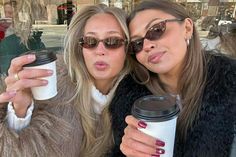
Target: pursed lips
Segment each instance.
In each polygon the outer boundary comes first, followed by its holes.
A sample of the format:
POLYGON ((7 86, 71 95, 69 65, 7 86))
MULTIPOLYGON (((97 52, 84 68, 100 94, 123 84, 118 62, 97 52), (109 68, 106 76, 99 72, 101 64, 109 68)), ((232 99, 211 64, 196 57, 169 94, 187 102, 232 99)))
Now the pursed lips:
POLYGON ((98 61, 94 63, 95 68, 98 70, 105 70, 108 66, 110 64, 105 63, 107 62, 102 61, 98 61))
POLYGON ((161 58, 165 53, 165 51, 161 51, 163 52, 158 52, 153 54, 148 57, 148 62, 155 64, 159 62, 161 58))

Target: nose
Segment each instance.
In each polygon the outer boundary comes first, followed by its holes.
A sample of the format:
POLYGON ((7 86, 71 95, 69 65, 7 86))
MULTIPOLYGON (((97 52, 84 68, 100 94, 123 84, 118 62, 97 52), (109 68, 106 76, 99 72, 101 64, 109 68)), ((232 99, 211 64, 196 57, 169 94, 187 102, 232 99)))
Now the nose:
POLYGON ((144 39, 143 44, 143 50, 146 52, 148 52, 151 51, 154 47, 155 49, 156 45, 155 41, 151 41, 147 39, 144 39))
POLYGON ((95 53, 98 55, 105 55, 105 54, 107 50, 104 45, 102 41, 100 41, 95 49, 95 53))

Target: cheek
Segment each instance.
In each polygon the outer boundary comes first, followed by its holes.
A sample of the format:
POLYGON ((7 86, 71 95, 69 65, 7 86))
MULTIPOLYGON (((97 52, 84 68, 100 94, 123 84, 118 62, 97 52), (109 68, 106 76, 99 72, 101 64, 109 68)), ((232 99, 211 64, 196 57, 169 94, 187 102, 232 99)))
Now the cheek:
POLYGON ((173 47, 174 48, 183 46, 183 44, 185 41, 183 36, 179 33, 175 33, 175 35, 173 32, 173 36, 171 38, 167 38, 169 39, 166 41, 167 45, 170 45, 168 46, 169 48, 171 44, 173 47))
POLYGON ((112 56, 111 63, 112 67, 120 71, 122 68, 123 70, 125 60, 126 58, 126 56, 124 52, 120 53, 117 53, 119 54, 112 56))
POLYGON ((186 42, 183 35, 181 33, 177 34, 177 32, 171 39, 170 37, 168 41, 165 42, 167 43, 166 46, 168 49, 168 50, 170 53, 178 58, 182 58, 183 56, 184 55, 185 55, 187 48, 186 42))
POLYGON ((90 66, 90 61, 92 58, 89 54, 88 52, 84 51, 83 52, 83 56, 85 64, 87 68, 90 66))
POLYGON ((170 48, 172 49, 169 51, 174 52, 175 55, 179 55, 179 57, 183 57, 183 54, 184 56, 187 50, 187 47, 185 39, 182 37, 176 37, 175 40, 169 41, 173 43, 172 45, 176 45, 170 48))
POLYGON ((145 65, 145 57, 146 56, 142 55, 141 51, 140 53, 136 54, 136 58, 138 62, 144 65, 145 65))
POLYGON ((182 46, 183 46, 183 45, 185 42, 185 29, 181 24, 180 26, 176 26, 175 29, 173 29, 169 28, 164 35, 165 38, 162 40, 165 40, 166 47, 168 44, 168 47, 178 47, 178 48, 182 46))

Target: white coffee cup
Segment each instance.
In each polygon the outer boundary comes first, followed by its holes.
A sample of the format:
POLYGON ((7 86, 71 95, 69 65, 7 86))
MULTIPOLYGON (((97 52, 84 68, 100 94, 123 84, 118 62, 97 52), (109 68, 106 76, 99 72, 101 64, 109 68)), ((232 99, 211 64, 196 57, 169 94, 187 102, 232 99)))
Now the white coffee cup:
POLYGON ((139 130, 164 142, 165 142, 165 146, 161 149, 165 149, 165 153, 160 155, 163 157, 173 157, 173 154, 175 138, 176 127, 177 117, 180 111, 179 105, 177 100, 175 96, 168 95, 160 96, 149 95, 140 98, 135 101, 133 106, 132 109, 132 115, 136 118, 143 121, 147 124, 147 128, 140 128, 139 130))
POLYGON ((42 51, 30 52, 25 54, 35 54, 36 56, 36 60, 32 63, 25 65, 24 64, 24 69, 46 69, 51 70, 53 71, 53 75, 46 77, 39 78, 49 81, 47 82, 49 83, 45 86, 33 87, 31 89, 33 96, 35 100, 46 100, 51 98, 57 95, 57 83, 56 64, 56 56, 53 52, 46 50, 40 50, 42 51))

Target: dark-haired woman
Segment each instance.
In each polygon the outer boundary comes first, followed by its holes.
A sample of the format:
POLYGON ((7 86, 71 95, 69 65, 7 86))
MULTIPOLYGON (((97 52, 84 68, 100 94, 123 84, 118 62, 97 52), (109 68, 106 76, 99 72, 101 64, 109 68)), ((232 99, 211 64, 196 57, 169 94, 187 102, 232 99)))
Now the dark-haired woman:
MULTIPOLYGON (((113 123, 115 142, 116 144, 113 151, 119 155, 119 148, 127 157, 158 157, 165 153, 165 142, 161 138, 156 139, 141 132, 138 128, 146 128, 146 122, 140 121, 129 115, 133 102, 140 97, 151 93, 155 95, 166 94, 180 95, 182 102, 182 110, 178 118, 176 137, 175 142, 174 157, 228 157, 232 154, 235 147, 233 141, 236 135, 236 61, 227 57, 213 53, 206 52, 202 50, 198 34, 193 22, 185 9, 177 3, 165 0, 150 0, 143 2, 132 12, 128 21, 131 38, 130 51, 135 59, 137 64, 134 69, 132 77, 128 76, 118 86, 115 97, 110 107, 111 111, 120 111, 113 113, 113 123), (147 87, 139 85, 135 80, 147 87), (125 124, 124 119, 128 125, 125 124)), ((121 152, 119 156, 125 156, 121 152)))

